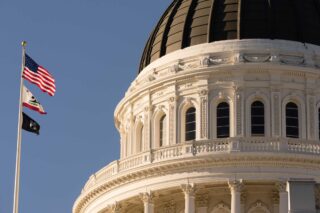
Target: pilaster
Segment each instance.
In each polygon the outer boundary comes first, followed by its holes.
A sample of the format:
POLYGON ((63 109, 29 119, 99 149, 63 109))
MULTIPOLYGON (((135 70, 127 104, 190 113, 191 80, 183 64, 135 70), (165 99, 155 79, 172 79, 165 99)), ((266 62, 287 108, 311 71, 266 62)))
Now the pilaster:
POLYGON ((201 120, 200 137, 202 139, 208 139, 208 90, 206 89, 204 89, 199 92, 200 100, 200 116, 201 120))
POLYGON ((177 96, 173 96, 168 99, 169 104, 169 144, 171 145, 176 144, 176 137, 177 139, 176 131, 175 131, 177 127, 176 125, 177 117, 177 96))
POLYGON ((235 126, 236 130, 235 132, 235 136, 242 137, 244 136, 244 92, 239 88, 235 88, 235 108, 234 106, 235 112, 235 126))
POLYGON ((273 90, 271 96, 271 110, 272 134, 273 137, 280 137, 281 135, 281 130, 280 132, 281 126, 281 116, 280 114, 281 110, 280 93, 279 91, 275 90, 273 90))

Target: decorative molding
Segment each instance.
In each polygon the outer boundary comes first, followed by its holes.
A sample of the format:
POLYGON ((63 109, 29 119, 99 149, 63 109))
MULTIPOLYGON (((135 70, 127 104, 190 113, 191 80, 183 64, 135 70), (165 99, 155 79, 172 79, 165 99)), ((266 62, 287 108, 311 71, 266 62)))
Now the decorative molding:
POLYGON ((270 62, 271 56, 270 54, 266 53, 245 53, 247 54, 243 54, 244 61, 247 62, 261 63, 264 62, 270 62))
MULTIPOLYGON (((150 163, 148 167, 146 164, 142 164, 141 170, 134 167, 134 170, 126 170, 110 176, 102 175, 103 179, 97 177, 96 185, 92 186, 90 182, 86 183, 89 188, 85 187, 81 195, 77 200, 74 207, 74 213, 80 213, 81 209, 85 209, 90 202, 105 193, 120 186, 143 179, 154 177, 164 174, 173 174, 177 172, 177 168, 179 168, 179 172, 194 172, 197 167, 197 171, 201 171, 201 168, 207 170, 207 168, 232 168, 249 167, 251 168, 265 166, 284 169, 282 168, 306 169, 319 171, 320 159, 313 156, 307 156, 294 154, 292 155, 262 155, 258 153, 255 155, 250 154, 248 155, 222 155, 218 158, 212 158, 212 154, 210 152, 207 158, 202 159, 191 157, 186 165, 186 158, 182 158, 178 155, 176 160, 168 162, 164 165, 160 164, 155 167, 150 163)), ((103 169, 109 169, 107 167, 103 169)), ((102 171, 99 172, 103 174, 102 171)))
POLYGON ((275 186, 277 189, 279 193, 286 192, 286 188, 287 184, 286 182, 277 182, 276 181, 275 186))
POLYGON ((183 192, 188 195, 193 196, 195 195, 196 189, 195 185, 193 184, 183 184, 180 186, 183 192))
POLYGON ((255 201, 257 202, 255 203, 249 208, 248 213, 252 213, 257 211, 261 212, 262 211, 265 213, 270 213, 270 211, 267 207, 263 202, 258 200, 259 201, 255 201))
POLYGON ((221 212, 222 209, 222 212, 230 212, 230 207, 226 204, 223 202, 218 203, 212 210, 211 213, 217 213, 221 212))
POLYGON ((287 55, 280 54, 279 56, 280 58, 280 62, 284 64, 293 65, 303 65, 305 62, 305 60, 303 56, 287 55))
POLYGON ((122 209, 122 207, 120 203, 116 202, 113 204, 108 206, 108 211, 109 209, 110 213, 120 213, 122 209))
POLYGON ((152 193, 150 191, 149 193, 147 192, 145 193, 140 193, 140 199, 141 199, 143 203, 151 203, 151 204, 153 203, 153 199, 154 197, 152 193))
POLYGON ((242 181, 238 181, 234 180, 235 181, 230 181, 229 180, 228 185, 231 191, 240 192, 242 192, 244 185, 242 181))
POLYGON ((176 213, 176 205, 174 200, 172 200, 168 202, 165 204, 164 210, 164 213, 176 213))
POLYGON ((208 193, 205 194, 197 195, 196 202, 196 206, 199 207, 208 207, 209 195, 208 193))

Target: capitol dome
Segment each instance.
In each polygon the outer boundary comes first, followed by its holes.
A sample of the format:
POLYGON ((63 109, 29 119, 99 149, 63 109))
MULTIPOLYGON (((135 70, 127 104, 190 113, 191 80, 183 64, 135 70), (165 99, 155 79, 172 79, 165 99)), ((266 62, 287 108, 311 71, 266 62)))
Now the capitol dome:
POLYGON ((117 106, 114 113, 114 121, 120 135, 120 159, 114 161, 90 176, 73 206, 73 213, 295 213, 320 213, 320 11, 320 0, 173 0, 152 33, 146 45, 138 74, 117 106))
POLYGON ((316 0, 305 0, 301 1, 283 0, 190 0, 174 0, 165 12, 151 34, 144 51, 140 64, 140 71, 146 66, 155 60, 171 52, 191 46, 199 44, 223 40, 260 38, 269 39, 279 39, 296 41, 320 45, 320 1, 316 0))

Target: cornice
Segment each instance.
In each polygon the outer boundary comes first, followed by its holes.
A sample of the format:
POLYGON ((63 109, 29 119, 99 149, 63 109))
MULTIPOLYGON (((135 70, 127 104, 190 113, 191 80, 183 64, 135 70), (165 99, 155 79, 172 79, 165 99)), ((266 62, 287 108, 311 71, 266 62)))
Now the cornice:
POLYGON ((198 45, 171 53, 159 59, 152 63, 143 70, 131 84, 124 98, 117 106, 115 112, 115 116, 121 111, 126 102, 135 98, 140 94, 147 91, 151 91, 155 88, 160 87, 165 83, 179 81, 187 78, 191 79, 202 75, 207 78, 218 73, 230 73, 230 72, 248 69, 270 71, 276 70, 280 72, 290 73, 294 75, 308 73, 318 76, 320 67, 320 47, 308 44, 304 45, 298 42, 274 40, 262 39, 250 39, 248 40, 242 40, 215 42, 208 44, 204 44, 198 45))
POLYGON ((199 171, 211 171, 207 168, 239 168, 267 167, 277 168, 284 168, 309 169, 313 171, 318 171, 320 174, 320 160, 319 156, 299 155, 291 154, 249 153, 237 153, 233 154, 219 154, 215 155, 183 158, 165 162, 154 163, 130 170, 122 172, 109 178, 85 191, 82 193, 74 204, 73 213, 79 213, 83 212, 87 205, 104 194, 116 188, 136 181, 159 176, 184 172, 185 173, 199 171))

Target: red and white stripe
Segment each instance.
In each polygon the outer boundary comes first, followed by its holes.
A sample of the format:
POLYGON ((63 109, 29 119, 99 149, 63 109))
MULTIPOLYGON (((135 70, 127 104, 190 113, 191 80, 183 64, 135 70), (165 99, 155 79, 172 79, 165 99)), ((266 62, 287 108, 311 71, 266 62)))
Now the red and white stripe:
POLYGON ((55 83, 55 81, 52 75, 44 68, 40 66, 39 65, 37 72, 38 73, 36 73, 32 71, 27 67, 24 68, 23 77, 24 78, 28 80, 32 83, 36 84, 43 92, 47 92, 50 96, 53 96, 56 90, 55 83))

